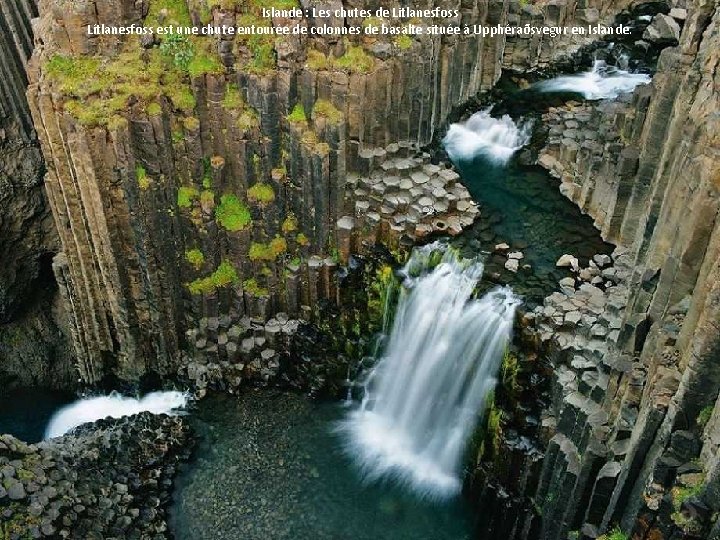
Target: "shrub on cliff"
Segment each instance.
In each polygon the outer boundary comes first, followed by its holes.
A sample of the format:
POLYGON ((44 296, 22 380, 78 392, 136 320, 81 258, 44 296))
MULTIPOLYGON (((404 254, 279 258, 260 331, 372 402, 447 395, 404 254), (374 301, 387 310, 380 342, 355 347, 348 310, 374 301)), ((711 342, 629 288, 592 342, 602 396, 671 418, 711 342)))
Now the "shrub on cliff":
POLYGON ((281 237, 277 236, 267 244, 253 242, 250 248, 249 255, 250 260, 255 261, 272 261, 287 251, 287 242, 281 237))
POLYGON ((334 64, 337 68, 356 73, 367 73, 373 70, 374 65, 374 61, 373 57, 367 54, 361 46, 352 45, 347 41, 344 55, 334 60, 334 64))
POLYGON ((191 294, 209 294, 215 291, 219 288, 238 283, 239 279, 237 272, 233 265, 228 261, 223 261, 213 273, 205 278, 200 278, 186 285, 191 294))
POLYGON ((343 115, 330 101, 319 99, 316 102, 313 108, 313 116, 325 118, 330 123, 336 125, 341 123, 343 119, 343 115))
POLYGON ((248 199, 252 202, 258 203, 264 205, 271 203, 275 200, 275 193, 273 187, 266 183, 259 182, 250 187, 247 192, 248 199))
POLYGON ((230 194, 221 196, 220 204, 217 208, 215 213, 217 223, 227 230, 232 231, 239 231, 244 229, 250 225, 251 221, 251 217, 250 212, 246 205, 234 195, 230 194))

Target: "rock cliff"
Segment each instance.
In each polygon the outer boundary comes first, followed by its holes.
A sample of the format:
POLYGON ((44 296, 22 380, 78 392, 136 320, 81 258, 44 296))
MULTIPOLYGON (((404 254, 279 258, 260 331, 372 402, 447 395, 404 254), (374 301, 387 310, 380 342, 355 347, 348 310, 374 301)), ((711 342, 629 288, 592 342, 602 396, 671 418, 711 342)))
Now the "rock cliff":
MULTIPOLYGON (((343 273, 377 242, 397 251, 435 232, 461 233, 478 211, 450 166, 433 163, 420 147, 432 141, 453 110, 496 83, 504 70, 523 72, 546 68, 587 43, 578 37, 536 38, 420 37, 408 40, 291 38, 280 42, 240 38, 169 40, 87 36, 86 25, 247 23, 289 26, 288 19, 261 20, 253 4, 164 1, 40 0, 33 57, 29 63, 29 107, 46 162, 45 187, 61 245, 51 264, 70 317, 70 331, 80 377, 91 385, 110 375, 131 382, 151 374, 186 377, 202 388, 215 381, 267 380, 274 377, 303 320, 317 322, 344 303, 352 283, 343 273)), ((495 457, 504 467, 507 492, 483 500, 501 511, 512 496, 524 500, 522 512, 493 512, 488 534, 510 538, 597 538, 618 526, 638 539, 718 537, 720 414, 719 334, 720 282, 718 63, 720 11, 712 1, 696 0, 683 4, 651 3, 648 13, 664 12, 647 38, 667 42, 678 32, 680 44, 663 50, 653 83, 616 102, 574 103, 547 111, 548 136, 538 162, 561 179, 561 191, 592 217, 605 238, 619 246, 612 257, 593 260, 524 320, 524 338, 549 365, 549 400, 537 429, 542 447, 527 451, 524 440, 495 457)), ((55 253, 39 183, 42 166, 23 101, 12 98, 15 110, 2 110, 2 133, 13 133, 27 157, 5 161, 32 164, 24 190, 35 220, 1 222, 11 233, 38 239, 18 268, 3 267, 10 277, 1 308, 11 314, 18 295, 37 272, 37 253, 55 253)), ((601 1, 518 2, 462 0, 459 21, 471 24, 560 24, 606 22, 633 3, 601 1)), ((29 46, 27 19, 2 11, 14 52, 0 64, 8 82, 0 90, 16 99, 29 46)), ((32 14, 32 5, 19 2, 20 9, 32 14)), ((335 20, 337 26, 364 22, 335 20)))
MULTIPOLYGON (((183 366, 180 350, 189 350, 186 332, 199 328, 200 320, 227 317, 232 325, 245 315, 264 323, 277 312, 292 318, 312 311, 318 300, 336 298, 336 265, 377 238, 392 244, 402 236, 417 237, 436 230, 460 230, 475 208, 441 176, 429 191, 407 183, 402 176, 419 185, 427 182, 418 146, 429 142, 451 110, 496 83, 503 69, 533 70, 583 45, 577 36, 534 39, 423 36, 409 40, 330 39, 301 36, 282 40, 201 38, 160 45, 151 37, 87 36, 86 25, 226 24, 291 25, 292 20, 263 20, 254 4, 152 1, 107 3, 98 0, 69 4, 55 0, 42 0, 36 29, 38 37, 30 69, 29 101, 47 164, 46 186, 63 248, 52 264, 66 304, 72 307, 73 342, 81 379, 94 384, 111 372, 125 380, 136 380, 145 373, 174 374, 183 366), (193 58, 181 66, 168 59, 185 48, 193 58), (354 190, 355 178, 372 178, 354 190), (378 199, 377 211, 363 198, 378 199), (377 182, 387 176, 398 177, 391 182, 377 182)), ((624 6, 613 2, 556 2, 538 5, 471 1, 460 3, 460 22, 494 24, 515 22, 565 24, 609 19, 624 6)), ((337 19, 332 25, 372 23, 337 19)), ((300 24, 312 26, 318 22, 304 18, 300 24)), ((271 354, 261 369, 270 369, 271 354)))
POLYGON ((572 104, 546 113, 550 138, 538 161, 563 181, 559 189, 593 217, 606 239, 617 244, 612 271, 593 263, 528 317, 553 365, 552 404, 543 421, 549 441, 533 498, 541 517, 540 538, 595 538, 616 526, 632 533, 632 538, 717 538, 718 371, 720 346, 718 335, 719 204, 718 65, 720 11, 715 3, 700 1, 674 13, 684 25, 678 46, 663 50, 653 83, 618 102, 572 104), (582 274, 601 277, 598 287, 583 282, 582 274))
POLYGON ((29 0, 1 4, 0 9, 0 176, 0 250, 4 261, 0 270, 0 379, 6 385, 12 383, 28 385, 67 386, 72 384, 69 344, 58 327, 63 317, 63 308, 57 303, 57 289, 51 271, 51 258, 59 248, 59 241, 43 187, 44 164, 25 95, 27 83, 26 67, 33 48, 33 36, 30 20, 37 15, 35 2, 29 0))

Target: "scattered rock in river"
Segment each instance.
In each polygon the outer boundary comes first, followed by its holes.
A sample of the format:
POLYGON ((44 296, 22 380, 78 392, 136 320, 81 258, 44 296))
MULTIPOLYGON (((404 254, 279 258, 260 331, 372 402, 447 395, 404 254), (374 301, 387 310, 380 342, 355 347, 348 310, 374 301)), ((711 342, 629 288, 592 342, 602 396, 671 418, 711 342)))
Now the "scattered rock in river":
POLYGON ((569 254, 565 254, 560 257, 556 263, 556 267, 565 268, 569 267, 575 270, 579 270, 579 262, 577 258, 569 254))

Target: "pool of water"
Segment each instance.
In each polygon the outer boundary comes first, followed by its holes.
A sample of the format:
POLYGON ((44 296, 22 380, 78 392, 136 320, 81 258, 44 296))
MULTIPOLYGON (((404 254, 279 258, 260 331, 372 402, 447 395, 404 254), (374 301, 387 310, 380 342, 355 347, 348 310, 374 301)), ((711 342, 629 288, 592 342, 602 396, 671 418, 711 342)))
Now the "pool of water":
POLYGON ((480 206, 484 220, 490 221, 496 239, 502 239, 512 247, 518 245, 525 255, 524 263, 528 263, 541 275, 553 274, 556 270, 555 262, 565 253, 579 257, 585 265, 594 254, 611 252, 612 246, 602 240, 590 217, 581 213, 577 206, 559 192, 558 183, 539 167, 524 166, 512 160, 507 166, 497 166, 480 157, 471 161, 461 161, 457 163, 464 183, 480 206))
POLYGON ((250 540, 284 539, 305 540, 459 540, 471 538, 472 525, 469 510, 459 498, 443 503, 424 502, 391 484, 363 485, 354 464, 343 452, 342 438, 332 430, 335 424, 348 411, 341 404, 312 402, 301 396, 281 392, 249 390, 240 397, 211 396, 200 402, 190 418, 201 439, 195 460, 178 478, 171 515, 171 528, 177 539, 250 540))
POLYGON ((74 395, 49 389, 35 388, 17 388, 0 394, 0 434, 10 434, 26 442, 33 443, 42 440, 48 422, 55 411, 74 400, 74 395))

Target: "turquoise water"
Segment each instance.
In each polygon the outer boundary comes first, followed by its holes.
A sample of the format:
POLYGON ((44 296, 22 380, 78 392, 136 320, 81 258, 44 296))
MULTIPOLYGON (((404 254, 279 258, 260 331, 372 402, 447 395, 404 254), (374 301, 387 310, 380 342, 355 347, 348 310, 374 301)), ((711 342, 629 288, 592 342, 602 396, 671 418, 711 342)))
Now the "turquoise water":
POLYGON ((524 263, 529 263, 540 276, 556 275, 555 262, 565 253, 577 256, 586 265, 589 258, 598 253, 610 253, 613 246, 603 241, 589 216, 585 215, 569 200, 559 192, 558 181, 552 178, 540 167, 520 165, 515 159, 505 167, 495 165, 480 157, 471 161, 461 161, 457 163, 464 182, 474 198, 480 205, 482 221, 489 221, 495 234, 492 241, 503 240, 513 247, 519 247, 525 255, 524 263))
POLYGON ((72 394, 39 388, 18 388, 0 394, 0 434, 11 434, 24 441, 34 443, 42 440, 48 422, 56 410, 74 400, 72 394))
POLYGON ((343 451, 342 440, 333 430, 336 423, 348 410, 340 404, 311 402, 301 396, 279 392, 249 390, 240 397, 212 396, 202 401, 191 420, 201 437, 200 447, 190 468, 178 480, 170 527, 178 540, 271 540, 293 539, 298 540, 461 540, 471 538, 472 525, 468 509, 459 498, 439 504, 423 502, 390 484, 363 485, 354 464, 343 451))

